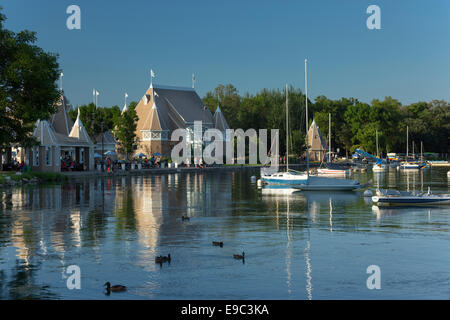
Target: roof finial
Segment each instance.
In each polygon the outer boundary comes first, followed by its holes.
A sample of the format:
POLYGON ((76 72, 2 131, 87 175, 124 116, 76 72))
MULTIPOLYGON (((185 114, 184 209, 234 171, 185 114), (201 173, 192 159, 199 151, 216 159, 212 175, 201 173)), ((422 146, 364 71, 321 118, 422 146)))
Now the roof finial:
POLYGON ((151 68, 150 73, 151 79, 151 83, 150 88, 154 88, 152 86, 152 80, 155 76, 155 74, 151 68))

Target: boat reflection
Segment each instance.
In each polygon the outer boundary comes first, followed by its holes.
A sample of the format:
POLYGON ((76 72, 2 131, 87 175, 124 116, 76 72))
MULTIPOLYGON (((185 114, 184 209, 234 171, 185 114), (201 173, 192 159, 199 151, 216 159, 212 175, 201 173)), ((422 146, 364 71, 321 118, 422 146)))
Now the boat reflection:
POLYGON ((372 205, 372 211, 376 216, 377 220, 393 216, 408 214, 412 212, 422 214, 427 216, 429 222, 431 218, 431 214, 432 210, 446 210, 443 208, 438 206, 432 207, 434 206, 429 206, 425 207, 421 206, 382 206, 372 205))

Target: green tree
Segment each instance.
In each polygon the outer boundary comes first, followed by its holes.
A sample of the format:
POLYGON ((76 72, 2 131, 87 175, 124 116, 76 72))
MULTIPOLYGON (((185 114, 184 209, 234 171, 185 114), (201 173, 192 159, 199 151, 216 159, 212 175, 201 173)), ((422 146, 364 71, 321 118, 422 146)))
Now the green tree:
POLYGON ((137 142, 136 135, 136 129, 138 118, 135 109, 137 102, 132 101, 128 107, 127 111, 120 116, 116 118, 115 127, 114 131, 116 139, 118 139, 119 147, 119 151, 125 154, 127 161, 131 153, 132 153, 137 142))
POLYGON ((96 108, 94 102, 87 105, 82 105, 78 107, 69 111, 69 116, 74 122, 78 114, 78 108, 80 109, 80 118, 87 131, 89 135, 95 144, 95 138, 99 136, 102 131, 105 132, 109 130, 113 130, 115 125, 116 120, 121 114, 120 108, 116 105, 112 107, 104 107, 106 108, 98 107, 96 108))
POLYGON ((213 93, 210 91, 206 93, 205 97, 203 98, 203 102, 209 110, 213 113, 216 111, 217 106, 220 106, 222 112, 231 128, 238 128, 240 127, 239 123, 237 119, 237 115, 239 110, 240 102, 240 97, 236 88, 231 84, 224 85, 220 84, 214 89, 213 93))
POLYGON ((15 143, 28 147, 36 142, 31 135, 35 122, 39 119, 49 119, 50 115, 55 112, 54 103, 59 96, 56 83, 60 73, 59 66, 57 62, 57 55, 46 52, 34 44, 36 40, 36 34, 27 30, 15 33, 4 28, 5 17, 1 12, 0 6, 0 149, 6 148, 15 143))

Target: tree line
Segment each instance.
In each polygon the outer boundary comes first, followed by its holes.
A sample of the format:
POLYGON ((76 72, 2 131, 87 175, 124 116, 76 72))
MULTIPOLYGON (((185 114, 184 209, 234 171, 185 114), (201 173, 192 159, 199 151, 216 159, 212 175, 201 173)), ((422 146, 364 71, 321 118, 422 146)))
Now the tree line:
MULTIPOLYGON (((418 152, 423 141, 424 151, 446 154, 450 149, 450 103, 442 100, 435 100, 428 102, 419 102, 408 105, 403 105, 397 100, 391 97, 387 97, 383 100, 373 99, 370 104, 362 102, 353 97, 334 100, 321 95, 313 101, 308 100, 309 126, 314 118, 324 137, 328 142, 329 122, 329 114, 331 114, 331 144, 334 151, 339 150, 341 155, 353 153, 355 148, 360 148, 372 154, 376 154, 376 134, 378 130, 379 152, 385 155, 389 152, 406 153, 406 129, 408 125, 409 133, 409 149, 411 153, 413 142, 418 152)), ((231 128, 241 128, 245 130, 251 128, 258 129, 263 128, 280 130, 280 154, 285 154, 286 116, 285 107, 286 95, 284 89, 263 89, 255 94, 247 93, 241 96, 236 88, 231 84, 218 86, 204 95, 203 101, 211 112, 215 112, 216 108, 220 107, 231 128)), ((289 153, 299 155, 305 151, 305 107, 306 103, 305 96, 301 90, 291 86, 288 91, 289 111, 289 124, 290 148, 289 153)))
POLYGON ((70 117, 74 122, 78 114, 78 108, 80 111, 80 118, 87 132, 95 144, 101 142, 101 134, 108 131, 112 133, 118 144, 118 152, 124 155, 128 159, 131 154, 132 154, 137 143, 136 134, 136 127, 138 119, 135 109, 137 102, 133 101, 127 106, 126 112, 122 112, 117 105, 110 107, 96 107, 94 103, 90 103, 86 105, 82 105, 72 109, 68 112, 70 117))

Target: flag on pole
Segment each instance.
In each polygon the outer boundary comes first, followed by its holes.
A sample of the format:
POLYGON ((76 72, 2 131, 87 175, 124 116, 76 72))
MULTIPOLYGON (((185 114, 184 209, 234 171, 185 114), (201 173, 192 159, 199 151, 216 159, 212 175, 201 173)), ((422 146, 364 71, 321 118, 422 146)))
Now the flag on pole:
POLYGON ((129 97, 128 96, 127 92, 126 94, 125 92, 125 98, 129 97))
POLYGON ((63 73, 61 72, 60 76, 63 77, 63 73))
POLYGON ((97 91, 95 91, 95 95, 98 96, 99 94, 99 92, 97 91))
POLYGON ((155 74, 152 69, 150 71, 152 79, 154 76, 155 78, 155 74))

